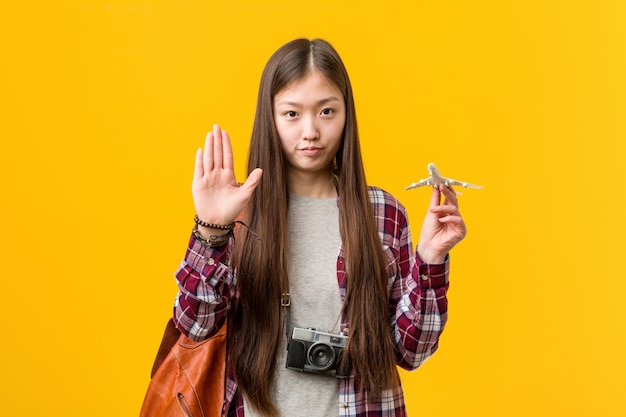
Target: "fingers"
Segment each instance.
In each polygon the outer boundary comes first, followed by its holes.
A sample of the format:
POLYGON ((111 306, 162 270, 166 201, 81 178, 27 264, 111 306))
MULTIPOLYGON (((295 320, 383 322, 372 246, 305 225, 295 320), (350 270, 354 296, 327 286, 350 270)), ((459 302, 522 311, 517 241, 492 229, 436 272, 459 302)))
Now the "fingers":
POLYGON ((228 133, 220 128, 218 124, 215 124, 212 131, 206 134, 204 150, 202 156, 202 166, 205 171, 224 168, 229 169, 233 169, 233 163, 232 148, 228 133))
POLYGON ((213 139, 214 137, 213 144, 213 168, 217 169, 221 169, 223 166, 223 141, 224 133, 217 124, 214 124, 213 129, 213 139))
POLYGON ((213 132, 208 132, 206 136, 205 141, 203 156, 203 168, 208 171, 212 170, 214 165, 213 156, 213 151, 214 139, 213 132))
POLYGON ((451 205, 442 205, 437 207, 430 210, 430 212, 438 216, 438 221, 445 222, 452 221, 456 218, 461 219, 460 211, 455 206, 451 205))
POLYGON ((234 169, 233 155, 232 148, 230 140, 228 133, 224 130, 222 133, 222 139, 223 161, 222 163, 224 168, 229 169, 234 169))
POLYGON ((440 216, 439 220, 443 222, 456 221, 452 218, 462 219, 458 207, 458 201, 455 190, 450 186, 441 185, 438 187, 434 187, 433 196, 431 200, 431 206, 430 211, 440 216), (444 197, 445 198, 442 204, 440 201, 441 193, 444 197))
POLYGON ((203 163, 203 152, 202 148, 199 148, 196 152, 195 158, 194 171, 194 179, 198 179, 202 178, 204 172, 203 163))
POLYGON ((458 206, 458 202, 457 195, 455 191, 451 185, 447 186, 442 185, 441 184, 440 189, 445 198, 444 204, 449 204, 453 205, 458 206))
POLYGON ((431 213, 436 208, 445 206, 449 206, 458 207, 458 200, 455 192, 452 186, 438 185, 440 186, 433 187, 433 191, 431 196, 430 207, 431 213), (444 198, 443 203, 441 200, 442 194, 444 198))
POLYGON ((465 224, 458 207, 458 201, 455 190, 450 186, 442 186, 439 187, 445 198, 444 203, 436 207, 431 208, 431 212, 437 215, 439 223, 448 225, 453 227, 457 232, 459 239, 463 239, 467 232, 465 224))

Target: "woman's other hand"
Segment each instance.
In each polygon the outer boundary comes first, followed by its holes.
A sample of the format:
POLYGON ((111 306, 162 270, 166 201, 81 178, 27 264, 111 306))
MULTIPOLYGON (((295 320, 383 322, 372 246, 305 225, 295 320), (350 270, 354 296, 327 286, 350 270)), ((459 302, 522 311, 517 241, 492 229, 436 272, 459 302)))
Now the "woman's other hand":
POLYGON ((467 232, 466 226, 459 211, 457 197, 454 189, 450 186, 441 185, 433 188, 429 209, 425 217, 421 232, 417 250, 420 257, 424 262, 431 264, 440 264, 444 262, 446 256, 452 248, 466 236, 467 232), (442 193, 444 198, 444 202, 441 202, 442 193))

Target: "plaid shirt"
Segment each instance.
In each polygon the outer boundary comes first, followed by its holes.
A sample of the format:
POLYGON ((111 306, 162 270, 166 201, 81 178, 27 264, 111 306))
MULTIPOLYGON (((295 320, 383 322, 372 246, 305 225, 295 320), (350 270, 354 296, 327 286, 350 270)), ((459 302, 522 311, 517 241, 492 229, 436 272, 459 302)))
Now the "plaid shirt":
MULTIPOLYGON (((439 338, 447 321, 447 297, 449 266, 449 258, 441 265, 425 265, 414 252, 405 208, 391 195, 378 188, 370 187, 369 192, 383 247, 389 263, 388 291, 398 366, 408 370, 416 369, 437 350, 439 338)), ((195 239, 192 234, 185 257, 176 273, 179 291, 174 308, 174 320, 179 329, 193 340, 205 339, 215 334, 226 318, 226 313, 235 294, 235 275, 230 267, 231 244, 221 248, 208 248, 195 239)), ((354 376, 339 380, 339 402, 336 415, 353 417, 370 416, 406 416, 402 387, 385 390, 381 398, 375 401, 370 400, 356 388, 354 376)), ((227 377, 224 407, 230 417, 244 417, 243 400, 231 371, 227 377)), ((340 251, 337 261, 337 275, 342 301, 345 296, 346 285, 343 250, 340 251)), ((344 319, 342 328, 349 327, 344 319)))

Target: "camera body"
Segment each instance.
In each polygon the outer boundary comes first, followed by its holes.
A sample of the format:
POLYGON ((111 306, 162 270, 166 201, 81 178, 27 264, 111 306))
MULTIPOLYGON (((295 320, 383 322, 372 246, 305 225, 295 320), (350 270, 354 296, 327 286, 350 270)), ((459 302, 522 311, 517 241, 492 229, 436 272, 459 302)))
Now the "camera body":
POLYGON ((288 343, 287 352, 288 350, 286 367, 290 369, 306 372, 334 376, 338 378, 344 378, 349 376, 349 371, 348 366, 340 366, 343 352, 349 337, 342 333, 329 333, 323 332, 310 328, 304 328, 294 327, 291 338, 288 343))

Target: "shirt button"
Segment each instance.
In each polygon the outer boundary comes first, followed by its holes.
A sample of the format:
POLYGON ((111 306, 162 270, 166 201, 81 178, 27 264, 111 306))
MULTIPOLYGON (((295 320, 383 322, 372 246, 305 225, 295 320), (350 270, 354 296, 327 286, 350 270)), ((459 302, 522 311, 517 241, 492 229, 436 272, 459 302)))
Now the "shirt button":
POLYGON ((344 403, 341 404, 341 405, 344 409, 347 408, 348 408, 348 404, 344 402, 344 403))
POLYGON ((209 258, 207 261, 208 265, 213 265, 215 264, 215 260, 213 258, 209 258))
POLYGON ((427 274, 422 274, 421 277, 422 280, 427 280, 429 279, 429 275, 427 274))

